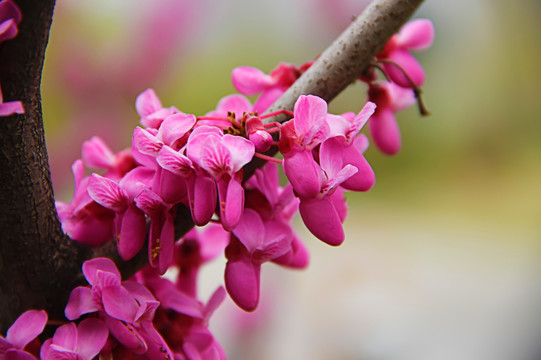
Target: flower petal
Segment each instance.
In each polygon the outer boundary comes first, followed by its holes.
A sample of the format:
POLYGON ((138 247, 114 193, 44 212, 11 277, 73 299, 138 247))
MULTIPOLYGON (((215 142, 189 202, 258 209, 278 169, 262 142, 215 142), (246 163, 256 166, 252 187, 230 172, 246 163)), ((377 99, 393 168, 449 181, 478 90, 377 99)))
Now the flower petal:
POLYGON ((65 309, 65 315, 67 319, 72 320, 77 319, 84 314, 94 312, 100 310, 96 304, 90 288, 86 287, 78 287, 71 291, 67 305, 65 309))
POLYGON ((154 113, 162 108, 162 105, 154 90, 149 88, 137 96, 135 103, 136 110, 141 117, 145 117, 154 113))
POLYGON ((114 155, 110 149, 100 137, 94 136, 89 140, 85 141, 82 146, 82 157, 83 161, 87 166, 91 168, 102 169, 108 169, 114 166, 115 159, 114 155))
POLYGON ((41 310, 28 310, 19 316, 13 324, 8 330, 6 336, 6 340, 18 349, 22 349, 42 332, 45 326, 48 317, 46 312, 41 310))
POLYGON ((96 174, 92 174, 88 186, 88 192, 91 198, 98 203, 108 209, 118 212, 123 212, 126 208, 126 196, 120 188, 118 184, 112 180, 96 174))
POLYGON ((336 210, 330 197, 327 196, 321 199, 301 199, 299 209, 303 222, 313 235, 328 244, 334 246, 340 245, 344 239, 344 233, 339 215, 336 210))
POLYGON ((232 72, 232 81, 234 86, 237 91, 245 95, 254 95, 258 93, 262 92, 271 86, 275 84, 276 81, 270 76, 264 73, 260 70, 254 67, 243 66, 235 68, 232 72))
POLYGON ((98 271, 107 272, 113 274, 118 280, 119 283, 121 278, 120 273, 117 268, 113 261, 107 258, 102 257, 90 259, 84 262, 82 267, 83 273, 89 284, 93 285, 96 281, 96 276, 98 271))
POLYGON ((397 35, 397 41, 399 46, 413 50, 424 50, 431 46, 434 40, 434 27, 432 21, 425 19, 415 19, 405 24, 397 35))
POLYGON ((107 340, 109 332, 106 326, 102 320, 93 318, 89 318, 83 320, 79 325, 77 331, 77 352, 86 359, 93 359, 103 348, 107 340))
POLYGON ((394 114, 391 110, 386 109, 376 113, 370 120, 369 126, 373 141, 378 148, 383 152, 389 155, 394 155, 401 149, 401 141, 400 130, 394 114))

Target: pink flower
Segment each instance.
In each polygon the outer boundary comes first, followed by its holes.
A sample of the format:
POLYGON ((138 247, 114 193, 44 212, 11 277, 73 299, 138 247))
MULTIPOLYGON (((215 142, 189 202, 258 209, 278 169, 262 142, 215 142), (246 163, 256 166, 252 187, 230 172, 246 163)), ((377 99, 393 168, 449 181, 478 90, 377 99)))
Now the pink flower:
POLYGON ((270 107, 300 76, 312 63, 307 63, 300 67, 287 63, 281 63, 267 75, 260 70, 253 67, 244 66, 235 68, 232 73, 232 81, 237 91, 245 95, 253 95, 261 93, 260 97, 256 101, 253 108, 254 112, 262 113, 270 107))
POLYGON ((156 129, 159 128, 164 119, 175 113, 180 113, 180 111, 174 107, 166 108, 163 107, 161 102, 157 96, 153 89, 147 89, 137 97, 135 105, 137 112, 141 117, 140 122, 146 128, 152 128, 156 129))
POLYGON ((385 71, 392 81, 400 86, 408 88, 418 87, 424 84, 425 78, 425 74, 421 65, 410 52, 410 50, 424 50, 431 46, 434 39, 434 28, 432 22, 427 19, 415 19, 404 25, 398 34, 393 35, 384 48, 377 56, 378 59, 389 60, 383 64, 385 71), (404 75, 403 70, 413 82, 413 85, 404 75), (394 64, 398 65, 401 69, 397 68, 394 64))
MULTIPOLYGON (((0 89, 0 117, 9 116, 15 114, 24 114, 24 108, 21 101, 13 101, 3 102, 3 98, 1 88, 0 89)), ((0 5, 2 4, 1 2, 0 5)))
POLYGON ((44 311, 30 310, 23 313, 13 324, 8 330, 5 338, 0 335, 0 359, 13 360, 31 360, 36 358, 24 349, 43 331, 47 321, 47 313, 44 311))
POLYGON ((105 177, 115 180, 119 180, 127 173, 135 167, 136 165, 132 156, 130 149, 126 149, 116 154, 115 155, 100 137, 94 136, 89 140, 85 141, 82 146, 82 159, 87 167, 95 169, 106 169, 105 177))
POLYGON ((378 105, 373 116, 370 118, 369 125, 372 138, 376 146, 384 153, 390 155, 396 154, 401 149, 401 139, 400 130, 396 121, 395 112, 399 111, 410 106, 416 102, 413 90, 407 88, 403 88, 393 83, 385 82, 380 83, 373 83, 369 85, 368 98, 378 105))
POLYGON ((225 283, 228 292, 237 305, 247 311, 252 311, 256 308, 259 301, 260 275, 260 270, 263 263, 280 257, 291 251, 291 244, 293 240, 293 234, 290 227, 278 220, 263 221, 257 212, 251 209, 245 209, 242 217, 239 223, 232 231, 234 235, 226 249, 226 256, 228 260, 225 272, 225 283))
POLYGON ((281 127, 280 134, 279 148, 284 157, 283 164, 284 171, 297 194, 302 197, 312 197, 319 193, 321 185, 324 180, 324 174, 318 164, 313 157, 312 150, 328 138, 331 130, 326 119, 328 115, 327 110, 327 103, 322 99, 318 97, 310 95, 301 95, 297 101, 294 108, 294 117, 281 127))
POLYGON ((175 252, 174 263, 180 270, 176 283, 177 288, 186 294, 195 297, 197 293, 197 276, 201 266, 218 256, 223 254, 226 247, 229 242, 230 234, 226 231, 219 224, 211 223, 202 229, 196 228, 189 231, 175 246, 175 252))
POLYGON ((163 349, 172 358, 170 351, 163 339, 154 328, 152 322, 159 303, 148 289, 139 283, 132 281, 121 281, 120 273, 113 262, 106 258, 95 258, 83 263, 83 273, 91 287, 77 287, 71 293, 65 311, 66 317, 71 320, 76 319, 85 314, 97 312, 101 319, 103 319, 111 334, 124 346, 137 354, 144 354, 151 348, 163 349))
POLYGON ((161 168, 177 177, 180 181, 175 184, 171 183, 170 186, 176 186, 176 189, 181 189, 184 183, 188 198, 186 205, 190 208, 194 222, 197 226, 202 226, 208 223, 211 219, 215 211, 217 196, 216 184, 210 175, 185 155, 184 154, 185 148, 180 151, 176 151, 165 145, 160 150, 158 154, 157 161, 161 168))
POLYGON ((206 304, 201 303, 195 297, 185 293, 176 288, 174 283, 166 279, 154 276, 149 271, 137 274, 141 279, 155 295, 161 305, 157 310, 154 322, 156 328, 161 333, 175 355, 175 359, 226 359, 225 354, 220 346, 208 328, 210 317, 223 300, 226 294, 222 286, 217 289, 206 304))
POLYGON ((127 174, 119 183, 96 174, 91 175, 88 187, 88 192, 91 198, 99 204, 106 208, 115 212, 115 223, 117 238, 117 246, 119 254, 124 260, 128 260, 137 254, 143 245, 146 233, 146 221, 144 213, 136 206, 134 200, 148 185, 154 174, 154 171, 142 167, 138 167, 127 174))
POLYGON ((111 210, 99 204, 92 199, 88 192, 88 185, 91 177, 84 177, 84 167, 81 160, 76 160, 72 166, 75 183, 74 195, 70 204, 59 201, 55 203, 59 218, 63 231, 67 234, 74 240, 89 246, 99 246, 108 241, 114 239, 114 223, 115 213, 111 210))
POLYGON ((41 349, 40 356, 41 360, 59 360, 63 359, 70 360, 92 360, 103 348, 107 340, 109 332, 106 326, 102 320, 93 318, 84 319, 77 327, 74 323, 69 323, 58 328, 55 333, 52 339, 48 339, 43 345, 41 349))
POLYGON ((151 219, 150 227, 148 248, 149 260, 150 266, 157 267, 160 274, 164 274, 173 261, 174 244, 175 240, 174 235, 174 222, 175 212, 173 206, 164 202, 157 194, 148 189, 144 189, 134 200, 137 207, 143 211, 151 219))
POLYGON ((195 163, 210 174, 216 182, 219 199, 220 219, 225 229, 232 229, 239 222, 244 206, 244 191, 242 187, 242 168, 253 158, 255 151, 253 143, 242 137, 230 135, 224 135, 218 128, 204 125, 195 129, 190 136, 187 146, 187 156, 195 163))
POLYGON ((18 31, 18 25, 22 19, 22 15, 17 5, 11 0, 5 0, 0 2, 0 43, 13 38, 17 35, 18 31))

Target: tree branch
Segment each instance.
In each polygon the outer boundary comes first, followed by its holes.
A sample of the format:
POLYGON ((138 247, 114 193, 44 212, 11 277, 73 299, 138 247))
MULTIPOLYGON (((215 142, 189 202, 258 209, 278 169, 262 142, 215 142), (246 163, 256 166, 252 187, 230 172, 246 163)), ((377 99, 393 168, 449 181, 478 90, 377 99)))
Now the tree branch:
MULTIPOLYGON (((0 118, 0 167, 2 174, 0 181, 0 234, 0 331, 4 331, 21 312, 30 308, 46 309, 52 319, 61 319, 66 301, 72 288, 76 285, 84 282, 81 273, 81 266, 84 261, 97 255, 113 257, 125 275, 133 273, 146 263, 146 254, 144 250, 133 261, 125 262, 120 260, 113 244, 93 251, 80 246, 62 233, 55 209, 44 137, 40 99, 40 85, 43 62, 55 0, 16 0, 23 13, 19 36, 0 46, 0 80, 6 100, 22 100, 26 111, 24 115, 0 118)), ((423 0, 375 0, 351 26, 322 54, 314 64, 274 105, 273 109, 291 109, 300 94, 314 94, 330 101, 367 69, 370 62, 387 41, 410 17, 423 0)), ((183 236, 194 224, 184 206, 179 206, 176 222, 176 235, 183 236)), ((264 163, 255 161, 246 168, 246 173, 252 173, 264 163)))

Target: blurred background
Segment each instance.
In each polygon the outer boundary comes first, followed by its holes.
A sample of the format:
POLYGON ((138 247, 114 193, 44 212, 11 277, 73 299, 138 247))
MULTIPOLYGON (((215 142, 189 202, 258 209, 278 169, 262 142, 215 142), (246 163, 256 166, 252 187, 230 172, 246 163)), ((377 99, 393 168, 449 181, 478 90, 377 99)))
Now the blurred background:
MULTIPOLYGON (((414 16, 431 18, 436 28, 436 41, 431 49, 416 54, 428 73, 423 95, 433 115, 421 118, 414 107, 397 114, 403 137, 403 150, 390 158, 371 148, 365 154, 377 174, 377 184, 369 193, 348 194, 350 214, 345 224, 346 242, 334 249, 313 238, 297 220, 299 232, 311 251, 311 265, 305 271, 291 271, 269 264, 263 265, 262 304, 254 314, 243 314, 227 302, 212 319, 211 326, 232 359, 493 360, 541 360, 541 189, 541 119, 539 108, 541 101, 541 2, 534 0, 507 1, 503 0, 427 0, 414 16)), ((68 201, 72 193, 71 163, 80 156, 81 143, 95 134, 103 137, 115 152, 129 146, 133 128, 139 120, 134 108, 135 97, 149 86, 155 89, 166 107, 173 105, 185 112, 202 114, 215 108, 218 99, 235 91, 229 78, 232 68, 243 65, 256 66, 267 73, 281 61, 300 64, 316 57, 369 2, 361 0, 267 0, 263 1, 235 0, 76 1, 58 0, 47 54, 42 93, 48 149, 57 198, 68 201)), ((331 112, 359 111, 365 100, 365 87, 356 83, 331 104, 331 112)), ((222 282, 224 261, 216 261, 204 271, 200 290, 204 299, 222 282)))

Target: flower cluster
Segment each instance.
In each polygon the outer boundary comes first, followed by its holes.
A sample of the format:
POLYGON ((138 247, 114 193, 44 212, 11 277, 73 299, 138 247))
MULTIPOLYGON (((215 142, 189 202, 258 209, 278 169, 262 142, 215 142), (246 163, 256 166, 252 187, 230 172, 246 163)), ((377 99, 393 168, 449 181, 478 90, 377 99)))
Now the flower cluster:
MULTIPOLYGON (((18 33, 18 26, 21 21, 22 16, 19 7, 11 0, 0 0, 0 44, 7 40, 14 38, 18 33)), ((25 112, 21 101, 12 101, 4 102, 1 87, 0 88, 0 117, 13 115, 14 114, 21 114, 25 112)))
MULTIPOLYGON (((421 99, 421 87, 425 80, 425 74, 421 65, 409 51, 425 50, 430 47, 434 39, 434 28, 432 22, 427 19, 416 19, 405 24, 399 33, 393 35, 381 52, 377 54, 373 64, 359 80, 365 82, 368 86, 368 101, 375 103, 377 107, 369 122, 370 133, 375 144, 383 153, 391 155, 397 153, 401 147, 401 137, 394 113, 412 105, 418 100, 420 110, 423 115, 428 114, 421 99), (376 67, 384 73, 386 80, 379 82, 375 71, 376 67)), ((293 65, 282 63, 268 75, 253 67, 240 67, 235 69, 232 74, 233 84, 238 91, 246 95, 261 94, 256 103, 256 110, 261 111, 265 110, 304 72, 311 66, 312 62, 308 62, 297 68, 293 65)))
MULTIPOLYGON (((72 290, 64 315, 70 322, 59 327, 52 339, 45 340, 40 353, 42 359, 92 359, 98 354, 106 358, 163 359, 224 359, 224 351, 208 329, 209 319, 227 293, 240 308, 251 312, 259 306, 261 265, 268 262, 291 268, 305 268, 310 255, 290 223, 298 211, 309 232, 329 245, 340 245, 345 237, 342 225, 348 212, 344 192, 370 190, 375 182, 375 174, 363 153, 369 147, 368 137, 359 133, 368 121, 375 144, 386 153, 396 153, 401 143, 393 112, 413 103, 425 74, 408 50, 427 47, 434 37, 431 25, 427 20, 417 20, 404 27, 377 57, 374 67, 383 70, 390 81, 378 83, 373 67, 361 79, 369 84, 368 100, 359 113, 330 114, 325 100, 313 95, 303 95, 298 98, 292 111, 283 110, 276 113, 264 113, 312 63, 298 67, 282 63, 268 75, 254 68, 244 66, 233 71, 233 84, 244 95, 234 94, 222 98, 215 109, 202 116, 185 113, 174 107, 164 107, 155 92, 149 89, 139 95, 134 103, 142 125, 134 129, 130 148, 115 154, 100 138, 94 137, 83 144, 81 157, 72 166, 75 182, 74 196, 70 203, 56 202, 63 230, 74 240, 94 248, 114 240, 120 257, 125 260, 133 259, 146 245, 149 265, 124 282, 114 263, 107 258, 95 258, 84 263, 83 273, 89 285, 72 290), (225 256, 224 287, 219 287, 206 303, 198 300, 197 281, 200 267, 219 255, 225 256), (175 233, 177 220, 188 213, 196 226, 182 237, 175 233), (247 177, 245 166, 253 166, 255 157, 266 160, 266 164, 247 177), (283 123, 272 122, 273 116, 284 113, 291 119, 283 123), (280 166, 289 182, 280 186, 280 166), (268 156, 274 150, 281 152, 282 160, 268 156), (162 277, 172 267, 179 275, 162 277), (244 96, 260 94, 253 104, 244 96)), ((9 352, 37 354, 26 346, 43 328, 46 319, 41 311, 22 315, 1 343, 0 355, 9 352), (17 330, 30 321, 27 331, 17 330)))

